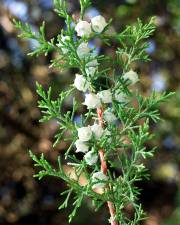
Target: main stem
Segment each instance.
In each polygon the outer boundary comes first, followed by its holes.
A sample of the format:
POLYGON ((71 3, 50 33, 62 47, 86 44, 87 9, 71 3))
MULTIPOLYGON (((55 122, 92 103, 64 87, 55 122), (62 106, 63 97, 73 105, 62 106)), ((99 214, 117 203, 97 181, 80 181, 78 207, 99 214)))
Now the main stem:
MULTIPOLYGON (((107 202, 107 206, 108 204, 109 211, 111 218, 110 217, 111 225, 117 225, 119 224, 118 221, 115 220, 116 210, 115 212, 115 207, 113 203, 114 202, 108 201, 107 202)), ((99 154, 101 165, 101 170, 105 176, 106 174, 107 176, 107 165, 104 155, 104 150, 102 149, 99 150, 99 154)), ((103 128, 103 109, 101 108, 97 108, 98 119, 99 125, 101 125, 103 128)))

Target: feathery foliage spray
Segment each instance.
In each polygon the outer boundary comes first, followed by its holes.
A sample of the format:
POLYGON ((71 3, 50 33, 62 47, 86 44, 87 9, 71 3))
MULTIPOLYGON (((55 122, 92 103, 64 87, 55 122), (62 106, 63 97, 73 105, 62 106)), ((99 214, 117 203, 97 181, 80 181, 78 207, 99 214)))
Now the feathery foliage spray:
POLYGON ((54 176, 64 180, 67 184, 67 190, 61 194, 66 196, 64 201, 59 208, 60 209, 68 207, 69 200, 72 196, 74 200, 73 204, 74 208, 72 212, 69 216, 69 222, 73 219, 85 196, 90 197, 96 211, 106 202, 108 207, 110 215, 109 222, 113 225, 138 225, 144 217, 144 213, 140 204, 137 203, 139 191, 135 185, 136 182, 147 177, 146 169, 142 160, 153 156, 155 149, 147 149, 144 144, 154 136, 149 133, 149 121, 159 122, 160 118, 158 104, 166 100, 173 93, 165 94, 167 93, 158 94, 153 91, 149 97, 144 98, 138 89, 139 83, 141 79, 141 75, 136 73, 132 67, 132 63, 137 62, 148 62, 149 58, 146 51, 147 45, 147 40, 153 33, 155 29, 154 18, 151 18, 149 22, 144 24, 139 18, 135 25, 128 26, 122 31, 118 33, 112 33, 108 31, 112 21, 106 21, 104 17, 100 15, 93 18, 89 21, 86 21, 85 14, 86 10, 91 4, 90 0, 80 0, 80 19, 68 14, 67 3, 62 0, 54 0, 55 12, 65 20, 66 28, 56 37, 47 42, 45 35, 45 24, 44 21, 38 32, 34 32, 29 24, 24 24, 19 21, 14 21, 16 28, 21 29, 20 38, 35 39, 39 44, 33 52, 29 53, 30 56, 38 56, 42 54, 48 55, 49 52, 54 51, 58 52, 58 58, 51 60, 51 67, 55 67, 61 69, 74 68, 78 69, 79 73, 74 75, 74 84, 70 86, 67 91, 60 91, 57 99, 52 99, 52 93, 51 86, 47 92, 43 89, 42 85, 37 83, 37 92, 40 97, 39 107, 42 112, 42 117, 41 122, 46 122, 55 118, 59 126, 55 139, 54 146, 56 146, 62 139, 70 144, 65 154, 65 158, 68 165, 74 170, 74 174, 67 174, 64 169, 60 156, 57 160, 58 168, 53 168, 50 163, 46 160, 43 154, 38 158, 30 150, 30 155, 33 160, 40 170, 35 176, 40 179, 46 176, 54 176), (81 116, 81 124, 75 122, 74 117, 78 109, 79 104, 74 97, 72 110, 64 113, 62 109, 64 101, 68 96, 72 95, 76 91, 80 91, 84 96, 84 102, 80 103, 86 108, 86 113, 81 116), (96 49, 89 46, 89 42, 96 38, 106 45, 110 46, 112 41, 116 41, 120 47, 114 50, 114 56, 108 56, 96 54, 96 49), (129 218, 125 210, 130 204, 134 210, 134 218, 129 218), (82 176, 86 179, 86 183, 82 184, 80 180, 82 176), (77 152, 83 156, 81 160, 77 156, 77 152), (71 134, 67 137, 67 131, 71 134))

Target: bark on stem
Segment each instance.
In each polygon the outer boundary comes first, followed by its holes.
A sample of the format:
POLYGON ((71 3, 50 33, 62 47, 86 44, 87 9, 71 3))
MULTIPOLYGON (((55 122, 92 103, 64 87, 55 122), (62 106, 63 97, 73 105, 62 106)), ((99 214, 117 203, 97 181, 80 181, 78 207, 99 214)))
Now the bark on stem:
MULTIPOLYGON (((114 219, 116 214, 115 209, 113 202, 108 201, 107 204, 109 209, 110 217, 111 215, 110 222, 111 220, 111 225, 118 225, 118 222, 114 219)), ((107 176, 107 164, 104 157, 104 150, 102 149, 99 150, 99 155, 101 163, 101 170, 105 176, 106 174, 107 176)), ((99 125, 101 125, 103 128, 103 109, 101 108, 97 108, 97 110, 99 125)))

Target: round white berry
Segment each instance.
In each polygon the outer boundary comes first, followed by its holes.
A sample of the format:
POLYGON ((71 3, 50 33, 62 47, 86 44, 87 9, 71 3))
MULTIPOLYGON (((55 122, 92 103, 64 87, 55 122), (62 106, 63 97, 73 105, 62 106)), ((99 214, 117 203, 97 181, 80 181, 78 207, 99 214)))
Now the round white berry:
POLYGON ((97 59, 93 59, 93 60, 87 63, 86 66, 89 67, 95 67, 99 65, 97 59))
POLYGON ((114 115, 115 114, 109 111, 105 111, 104 113, 104 117, 105 121, 110 123, 115 121, 116 120, 117 120, 116 116, 114 115))
POLYGON ((96 153, 92 150, 88 152, 87 152, 84 157, 85 160, 87 164, 91 166, 92 165, 96 164, 98 160, 98 156, 97 153, 96 153))
POLYGON ((126 73, 123 75, 123 79, 126 80, 130 81, 130 84, 133 85, 139 81, 138 74, 132 70, 130 70, 130 71, 126 73))
POLYGON ((83 42, 78 46, 77 51, 77 56, 78 54, 79 58, 83 59, 81 58, 84 58, 88 56, 90 52, 90 48, 88 47, 88 43, 87 42, 83 42))
POLYGON ((92 136, 92 131, 90 126, 86 127, 84 127, 78 128, 78 136, 80 141, 85 142, 90 140, 92 136))
POLYGON ((95 124, 91 126, 91 129, 93 133, 94 134, 96 139, 100 139, 102 136, 104 132, 104 130, 100 125, 96 124, 95 124))
POLYGON ((92 27, 95 32, 101 33, 107 25, 105 18, 103 16, 99 15, 100 16, 93 17, 91 20, 92 27))
POLYGON ((85 102, 83 104, 87 106, 88 109, 93 109, 97 108, 101 106, 101 102, 99 98, 96 94, 93 94, 89 93, 91 94, 86 94, 85 98, 85 102))
POLYGON ((129 101, 129 97, 124 93, 116 91, 115 94, 115 100, 119 102, 120 103, 128 103, 129 101))
POLYGON ((87 67, 85 70, 87 75, 92 77, 93 76, 95 75, 97 71, 97 67, 87 67))
POLYGON ((89 37, 92 31, 91 26, 91 24, 86 21, 79 21, 75 28, 76 31, 78 36, 82 37, 84 36, 89 37))
POLYGON ((89 83, 83 76, 83 75, 76 74, 76 76, 74 82, 74 86, 80 91, 86 92, 87 90, 88 88, 89 90, 89 83))
POLYGON ((89 148, 89 147, 86 143, 81 141, 82 140, 77 140, 75 143, 76 148, 76 152, 80 152, 84 153, 88 152, 89 148))
POLYGON ((106 182, 108 179, 108 177, 104 174, 102 173, 104 172, 97 172, 93 174, 92 177, 92 182, 96 182, 92 187, 93 189, 100 188, 104 188, 106 184, 106 182))
POLYGON ((107 103, 111 103, 112 101, 112 96, 111 91, 109 88, 108 90, 104 90, 98 93, 98 95, 102 101, 102 102, 107 103))

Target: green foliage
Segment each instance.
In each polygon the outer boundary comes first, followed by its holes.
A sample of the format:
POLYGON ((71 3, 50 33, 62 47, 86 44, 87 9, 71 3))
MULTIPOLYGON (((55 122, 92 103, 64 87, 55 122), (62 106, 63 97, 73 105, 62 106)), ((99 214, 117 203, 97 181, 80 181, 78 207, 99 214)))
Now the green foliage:
POLYGON ((81 19, 83 19, 85 11, 91 4, 90 0, 80 0, 81 13, 80 14, 81 19))
MULTIPOLYGON (((63 137, 64 133, 65 133, 66 129, 70 130, 72 135, 70 140, 73 140, 76 135, 76 129, 74 123, 73 124, 74 115, 77 109, 77 103, 75 99, 74 98, 74 102, 72 112, 68 111, 65 113, 62 112, 63 104, 64 99, 71 94, 74 89, 74 88, 71 89, 67 91, 61 91, 57 99, 56 100, 52 100, 52 91, 51 87, 49 88, 47 92, 43 89, 42 85, 41 85, 37 83, 36 85, 38 94, 41 98, 41 99, 38 103, 38 107, 40 108, 43 115, 41 120, 39 121, 42 122, 47 122, 53 119, 57 120, 59 126, 59 130, 55 136, 55 140, 54 147, 58 144, 63 137)), ((66 151, 69 152, 72 146, 71 144, 71 147, 66 151)))
POLYGON ((67 4, 65 0, 54 0, 54 7, 55 9, 54 10, 60 17, 65 18, 66 18, 67 14, 67 4))
MULTIPOLYGON (((67 208, 70 197, 73 191, 74 193, 74 202, 73 204, 74 208, 72 212, 69 216, 69 220, 70 222, 75 215, 77 211, 77 210, 80 206, 84 196, 88 196, 95 200, 96 201, 106 202, 108 199, 106 195, 102 195, 98 194, 93 191, 92 190, 90 185, 84 187, 79 184, 79 180, 80 178, 79 173, 77 168, 75 171, 75 177, 78 179, 72 179, 70 178, 70 174, 65 174, 64 169, 59 156, 57 160, 58 165, 58 169, 53 168, 49 162, 44 158, 43 152, 39 158, 30 151, 29 152, 30 156, 34 162, 34 166, 36 167, 40 167, 41 169, 38 173, 33 176, 37 178, 41 179, 46 176, 51 176, 59 178, 65 181, 68 187, 68 189, 60 194, 62 195, 66 195, 66 197, 64 201, 59 207, 59 209, 67 208)), ((81 164, 76 164, 79 168, 82 163, 83 162, 78 162, 81 164)))
POLYGON ((129 71, 131 63, 137 61, 148 61, 150 60, 148 54, 147 56, 146 50, 148 46, 147 42, 143 41, 148 38, 154 33, 155 27, 154 21, 155 19, 153 16, 149 22, 150 23, 145 24, 144 25, 140 19, 137 20, 137 24, 133 26, 127 26, 125 30, 118 34, 116 38, 120 43, 122 45, 120 49, 119 47, 117 51, 117 56, 120 61, 121 64, 125 71, 129 71), (127 58, 126 60, 125 60, 121 57, 123 56, 127 58))
MULTIPOLYGON (((169 98, 173 93, 166 93, 158 94, 154 92, 148 97, 144 98, 139 91, 135 91, 131 87, 131 83, 122 77, 131 69, 131 64, 135 62, 148 61, 149 58, 146 52, 147 44, 147 40, 153 33, 155 29, 154 18, 144 25, 139 18, 135 25, 126 27, 121 33, 108 35, 104 32, 108 27, 108 25, 102 33, 94 32, 87 36, 78 37, 74 39, 76 33, 74 27, 70 25, 72 22, 77 23, 73 17, 68 14, 66 1, 58 0, 54 0, 55 11, 60 17, 64 18, 67 28, 66 30, 62 30, 60 34, 49 42, 45 39, 45 22, 40 28, 39 32, 35 33, 29 24, 24 24, 20 22, 14 21, 16 28, 22 31, 19 37, 37 40, 39 44, 36 48, 30 55, 35 56, 42 54, 47 55, 49 51, 56 50, 60 55, 51 62, 51 66, 62 69, 74 68, 78 69, 89 86, 89 92, 94 94, 101 90, 108 89, 112 90, 112 104, 101 104, 104 109, 111 110, 120 123, 104 123, 105 128, 111 135, 104 135, 97 141, 94 134, 87 146, 97 154, 100 149, 104 149, 105 155, 105 159, 108 163, 108 180, 103 181, 105 186, 101 194, 95 191, 93 186, 99 184, 101 180, 93 180, 92 178, 95 173, 101 169, 100 159, 95 164, 89 165, 85 159, 80 160, 72 150, 78 137, 78 128, 89 125, 92 120, 98 120, 97 113, 92 109, 87 110, 87 114, 81 115, 81 124, 74 123, 74 116, 78 109, 78 101, 74 98, 72 111, 64 112, 63 108, 64 100, 74 92, 74 87, 66 91, 61 91, 54 99, 51 86, 46 92, 41 85, 37 83, 37 93, 40 98, 38 105, 42 113, 42 117, 40 122, 45 122, 55 119, 59 126, 55 139, 54 147, 62 140, 69 142, 69 148, 66 150, 65 157, 74 174, 73 177, 65 172, 61 161, 58 157, 58 169, 53 168, 49 162, 45 159, 43 154, 38 158, 30 150, 30 155, 35 164, 41 170, 34 176, 40 179, 46 176, 51 176, 60 178, 67 183, 67 190, 61 194, 66 196, 64 201, 59 207, 59 209, 67 208, 71 199, 73 199, 73 210, 69 217, 69 222, 71 222, 82 202, 85 196, 91 197, 95 210, 98 210, 105 202, 109 201, 113 203, 116 213, 115 219, 122 225, 135 225, 140 223, 144 218, 144 213, 140 204, 137 204, 138 197, 140 192, 135 186, 136 182, 148 177, 147 170, 144 164, 144 160, 154 155, 155 148, 151 149, 146 147, 146 143, 154 137, 149 131, 150 123, 160 121, 159 104, 169 98), (78 53, 78 48, 82 43, 87 42, 93 38, 98 38, 107 45, 111 45, 111 40, 115 38, 121 45, 116 52, 116 56, 112 58, 102 55, 97 56, 93 54, 93 49, 91 49, 86 57, 81 57, 78 53), (125 212, 127 205, 132 205, 135 211, 133 220, 128 217, 125 212), (129 101, 122 102, 118 102, 115 97, 116 90, 126 96, 129 101), (88 74, 87 69, 95 67, 96 69, 92 77, 88 74), (110 67, 119 65, 121 71, 121 77, 115 68, 110 67), (88 182, 82 186, 81 176, 88 182), (112 71, 112 76, 109 76, 109 71, 112 71), (92 65, 93 62, 99 65, 92 65), (118 175, 115 171, 119 171, 118 175)), ((80 7, 81 9, 80 18, 83 19, 86 9, 92 4, 89 0, 80 0, 80 7)))
POLYGON ((38 45, 34 51, 28 54, 28 55, 33 56, 40 56, 38 55, 43 54, 46 56, 51 51, 55 49, 54 43, 54 39, 49 40, 51 41, 46 41, 45 34, 45 23, 44 21, 40 27, 39 32, 37 32, 33 31, 33 29, 31 25, 27 23, 23 24, 23 23, 14 19, 13 21, 16 28, 21 30, 21 34, 19 34, 19 37, 25 39, 33 39, 37 41, 38 45))

